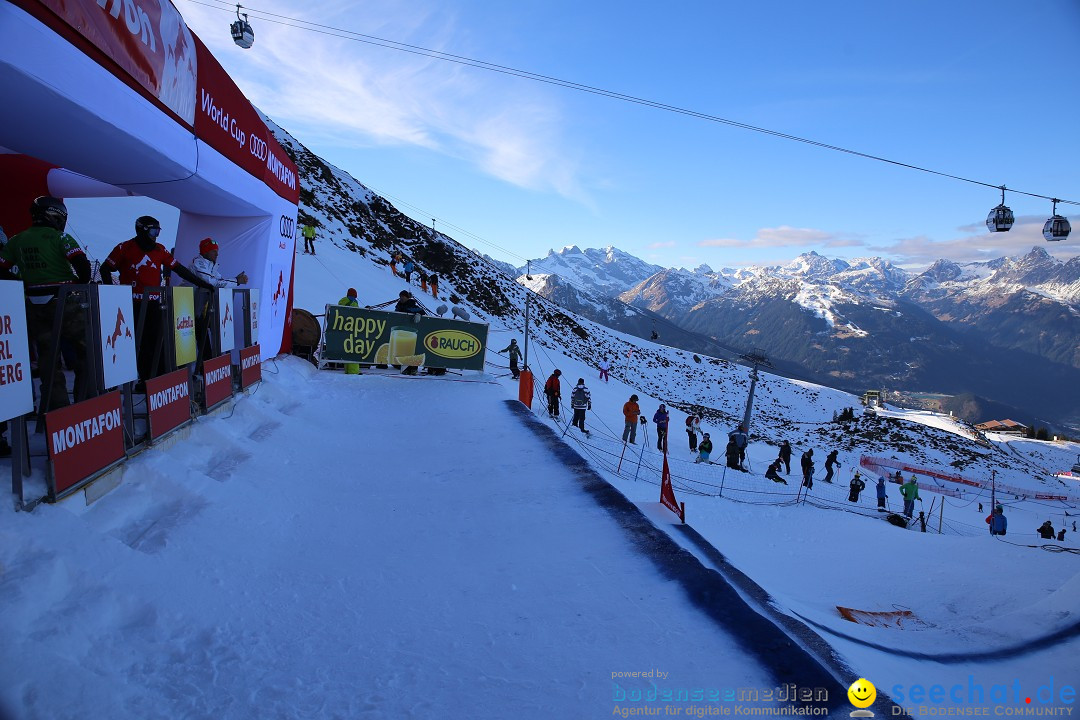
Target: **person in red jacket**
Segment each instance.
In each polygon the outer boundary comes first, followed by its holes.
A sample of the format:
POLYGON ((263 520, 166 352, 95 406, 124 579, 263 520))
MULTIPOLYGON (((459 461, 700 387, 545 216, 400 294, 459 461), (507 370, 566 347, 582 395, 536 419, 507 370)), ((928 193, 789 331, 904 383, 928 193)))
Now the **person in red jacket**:
POLYGON ((160 221, 150 216, 142 216, 135 221, 136 236, 115 246, 100 268, 102 284, 113 284, 112 272, 119 272, 119 284, 132 286, 135 318, 139 318, 145 302, 145 320, 136 341, 139 376, 144 381, 158 375, 154 361, 164 353, 157 351, 162 344, 163 324, 160 287, 163 283, 163 270, 169 270, 193 285, 206 289, 213 289, 212 285, 178 262, 164 246, 157 242, 161 229, 160 221))
POLYGON ((547 380, 544 387, 544 392, 548 402, 548 411, 550 417, 555 418, 559 417, 559 408, 561 396, 560 381, 561 371, 556 369, 547 380))

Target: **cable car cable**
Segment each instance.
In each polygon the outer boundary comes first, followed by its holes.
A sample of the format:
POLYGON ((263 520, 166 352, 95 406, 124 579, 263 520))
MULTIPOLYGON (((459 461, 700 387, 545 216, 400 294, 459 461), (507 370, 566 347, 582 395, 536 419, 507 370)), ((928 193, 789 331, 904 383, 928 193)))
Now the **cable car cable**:
MULTIPOLYGON (((261 19, 286 26, 405 52, 554 85, 730 126, 872 160, 986 187, 1001 189, 1001 183, 989 183, 879 156, 811 139, 661 102, 541 74, 365 34, 337 27, 264 11, 256 11, 261 13, 261 19), (280 18, 291 22, 271 19, 280 18)), ((1052 196, 1008 188, 1009 192, 1032 197, 1055 201, 1063 204, 1080 205, 1080 201, 1067 200, 1052 196)), ((187 0, 192 3, 219 9, 224 9, 203 0, 187 0)), ((234 6, 221 0, 215 0, 228 5, 230 12, 234 6)))

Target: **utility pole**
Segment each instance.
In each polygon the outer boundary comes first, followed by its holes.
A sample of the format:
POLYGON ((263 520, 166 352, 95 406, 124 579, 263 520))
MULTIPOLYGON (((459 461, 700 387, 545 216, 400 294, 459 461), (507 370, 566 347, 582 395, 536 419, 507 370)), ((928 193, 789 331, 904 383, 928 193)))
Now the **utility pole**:
MULTIPOLYGON (((529 337, 530 303, 532 290, 526 286, 525 324, 524 343, 524 369, 529 370, 528 355, 529 337)), ((530 271, 531 267, 531 261, 527 260, 526 276, 526 280, 531 281, 532 279, 530 271)))
POLYGON ((751 381, 742 424, 744 432, 749 433, 753 402, 756 385, 758 378, 758 366, 773 367, 762 349, 755 348, 754 350, 741 356, 742 359, 752 364, 750 376, 751 381))

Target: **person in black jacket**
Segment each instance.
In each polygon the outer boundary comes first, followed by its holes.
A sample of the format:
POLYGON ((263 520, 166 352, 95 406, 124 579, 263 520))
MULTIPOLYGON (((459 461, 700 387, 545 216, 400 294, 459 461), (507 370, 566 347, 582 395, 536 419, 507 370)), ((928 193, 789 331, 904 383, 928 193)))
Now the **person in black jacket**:
POLYGON ((769 467, 766 472, 765 477, 775 482, 780 483, 787 484, 786 480, 780 477, 779 472, 783 462, 779 456, 769 467))
POLYGON ((426 315, 426 313, 409 291, 403 290, 399 293, 399 299, 395 307, 395 312, 404 313, 408 313, 418 315, 426 315))
POLYGON ((834 471, 834 467, 838 467, 841 465, 837 460, 838 450, 833 450, 828 455, 824 465, 826 472, 824 479, 825 482, 831 483, 834 471))
POLYGON ((792 450, 788 440, 784 440, 780 448, 778 458, 783 461, 785 468, 785 474, 790 474, 791 470, 791 462, 792 450))
POLYGON ((803 485, 812 490, 814 468, 813 457, 813 449, 809 449, 801 456, 801 467, 803 474, 803 485))
POLYGON ((1047 520, 1036 530, 1042 539, 1055 539, 1056 533, 1052 525, 1050 520, 1047 520))
POLYGON ((859 495, 865 487, 865 482, 861 479, 858 471, 856 471, 849 485, 850 490, 848 498, 849 502, 857 503, 859 500, 859 495))

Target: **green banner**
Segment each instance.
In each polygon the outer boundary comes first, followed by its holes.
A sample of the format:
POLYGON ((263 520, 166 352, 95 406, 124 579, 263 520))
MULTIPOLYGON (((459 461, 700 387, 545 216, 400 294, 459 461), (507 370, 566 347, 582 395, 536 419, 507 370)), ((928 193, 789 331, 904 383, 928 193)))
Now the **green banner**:
POLYGON ((326 311, 324 359, 367 364, 401 365, 480 370, 484 369, 488 325, 440 318, 328 304, 326 311))

